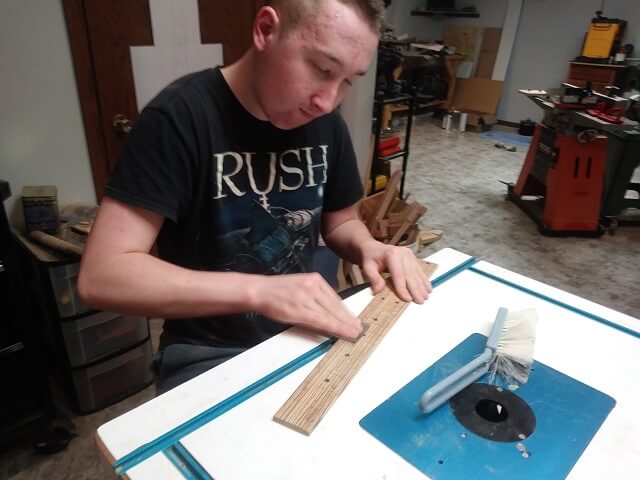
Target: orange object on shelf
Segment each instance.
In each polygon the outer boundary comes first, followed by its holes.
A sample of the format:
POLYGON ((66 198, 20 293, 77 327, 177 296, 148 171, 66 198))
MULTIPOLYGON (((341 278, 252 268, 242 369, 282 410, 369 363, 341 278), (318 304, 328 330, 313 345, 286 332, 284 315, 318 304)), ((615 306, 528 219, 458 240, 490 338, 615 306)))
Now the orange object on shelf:
POLYGON ((379 157, 384 158, 388 157, 392 155, 402 151, 402 149, 398 146, 394 146, 396 147, 391 147, 387 149, 380 150, 379 155, 379 157))
POLYGON ((617 23, 603 22, 593 22, 590 25, 585 41, 582 54, 585 57, 600 59, 605 59, 610 56, 612 48, 621 28, 621 24, 617 23))
POLYGON ((400 137, 398 136, 391 136, 393 137, 382 138, 380 139, 379 144, 379 149, 381 150, 385 150, 400 146, 400 137))

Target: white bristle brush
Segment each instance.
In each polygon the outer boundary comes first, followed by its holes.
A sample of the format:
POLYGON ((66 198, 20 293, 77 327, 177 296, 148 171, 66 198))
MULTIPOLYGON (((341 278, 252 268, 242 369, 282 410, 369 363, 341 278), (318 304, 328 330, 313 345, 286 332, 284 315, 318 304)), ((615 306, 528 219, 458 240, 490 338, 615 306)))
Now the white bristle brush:
POLYGON ((527 382, 533 361, 537 318, 535 310, 529 309, 514 312, 510 312, 505 308, 501 307, 498 311, 494 324, 484 350, 479 356, 423 393, 419 401, 420 407, 425 414, 430 413, 490 370, 490 383, 492 383, 497 374, 510 384, 523 384, 527 382))

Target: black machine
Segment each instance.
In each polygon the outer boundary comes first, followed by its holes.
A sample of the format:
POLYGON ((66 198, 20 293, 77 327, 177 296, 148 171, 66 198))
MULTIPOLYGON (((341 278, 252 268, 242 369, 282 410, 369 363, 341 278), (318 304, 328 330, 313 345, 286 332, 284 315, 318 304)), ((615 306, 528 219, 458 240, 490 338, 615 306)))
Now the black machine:
MULTIPOLYGON (((0 372, 5 388, 0 396, 0 449, 9 447, 19 440, 24 438, 32 440, 36 451, 43 453, 53 453, 65 448, 74 434, 74 428, 71 423, 58 417, 48 386, 46 349, 43 349, 41 340, 33 327, 34 321, 20 262, 15 243, 3 204, 0 209, 0 297, 2 308, 0 323, 0 372)), ((7 182, 0 180, 0 197, 2 201, 10 197, 10 188, 7 182)))

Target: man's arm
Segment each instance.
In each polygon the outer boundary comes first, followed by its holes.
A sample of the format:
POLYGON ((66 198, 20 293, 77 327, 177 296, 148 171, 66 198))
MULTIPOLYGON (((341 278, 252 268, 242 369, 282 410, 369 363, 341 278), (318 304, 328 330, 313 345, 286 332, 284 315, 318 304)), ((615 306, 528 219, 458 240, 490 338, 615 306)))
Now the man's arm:
POLYGON ((229 272, 205 272, 181 268, 149 254, 165 218, 151 211, 127 205, 105 196, 89 237, 82 260, 78 283, 79 294, 85 303, 99 309, 167 318, 194 317, 257 311, 274 320, 291 324, 302 324, 327 333, 349 338, 357 338, 361 329, 360 321, 345 309, 336 293, 318 274, 307 274, 268 276, 229 272))
POLYGON ((400 298, 406 301, 412 300, 418 303, 424 303, 431 291, 431 284, 420 269, 413 253, 408 248, 389 245, 384 244, 374 239, 358 216, 358 203, 349 207, 336 211, 324 213, 322 231, 323 237, 329 247, 339 256, 353 263, 360 265, 371 284, 375 294, 384 288, 385 283, 380 274, 385 271, 390 273, 396 292, 400 298))

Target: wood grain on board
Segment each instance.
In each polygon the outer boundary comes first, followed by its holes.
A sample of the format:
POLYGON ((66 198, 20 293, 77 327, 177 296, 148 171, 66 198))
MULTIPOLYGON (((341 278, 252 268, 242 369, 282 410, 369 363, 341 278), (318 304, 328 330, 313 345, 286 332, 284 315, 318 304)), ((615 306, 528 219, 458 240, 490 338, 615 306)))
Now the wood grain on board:
MULTIPOLYGON (((273 420, 309 436, 327 412, 409 304, 396 296, 388 281, 387 287, 375 296, 359 316, 363 325, 363 333, 359 339, 354 342, 338 339, 329 351, 274 416, 273 420)), ((421 267, 427 276, 431 275, 438 266, 432 263, 420 261, 421 267)))

